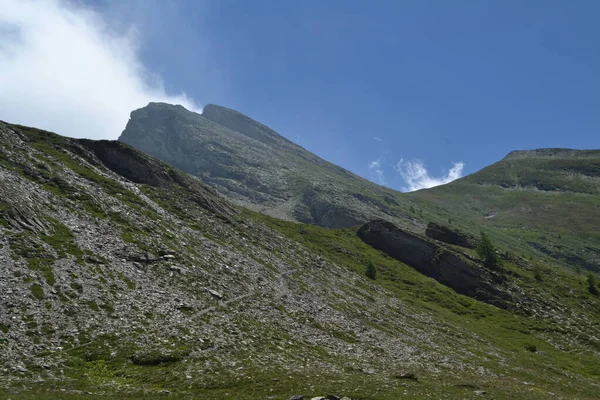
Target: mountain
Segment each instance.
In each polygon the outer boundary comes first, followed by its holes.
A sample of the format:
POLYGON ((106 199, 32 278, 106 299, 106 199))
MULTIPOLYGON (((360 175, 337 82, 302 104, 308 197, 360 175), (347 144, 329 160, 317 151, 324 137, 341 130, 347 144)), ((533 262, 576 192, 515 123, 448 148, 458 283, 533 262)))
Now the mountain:
POLYGON ((236 111, 213 105, 206 106, 201 114, 191 112, 182 107, 152 102, 146 107, 132 112, 131 117, 119 140, 133 146, 197 177, 237 204, 282 219, 333 228, 352 227, 377 218, 390 221, 403 228, 422 233, 430 221, 446 225, 452 224, 478 237, 480 230, 491 230, 490 234, 507 248, 519 249, 521 255, 535 256, 568 267, 600 272, 600 234, 597 228, 600 220, 600 150, 545 149, 513 152, 503 160, 472 175, 433 189, 404 194, 375 184, 321 159, 263 125, 236 111))
POLYGON ((397 220, 406 215, 398 208, 397 192, 384 188, 324 160, 286 139, 267 127, 234 110, 208 104, 200 115, 182 107, 159 103, 151 103, 146 107, 132 112, 130 119, 119 140, 137 148, 197 177, 237 204, 282 219, 296 221, 334 228, 354 226, 374 218, 397 220))
POLYGON ((467 231, 471 227, 492 231, 500 241, 514 249, 529 253, 533 250, 551 258, 553 263, 600 272, 600 170, 600 150, 540 149, 531 151, 514 151, 500 161, 473 174, 446 185, 406 195, 425 209, 444 208, 444 216, 438 220, 450 219, 467 231))
MULTIPOLYGON (((542 178, 561 173, 539 171, 538 161, 513 156, 477 174, 441 188, 404 195, 376 188, 399 202, 387 213, 378 208, 361 214, 359 209, 339 205, 340 214, 382 217, 351 228, 335 229, 278 219, 235 205, 205 182, 122 142, 71 139, 37 129, 0 122, 0 379, 0 398, 21 399, 155 398, 250 399, 288 399, 297 394, 355 399, 442 398, 596 398, 600 388, 600 300, 593 282, 531 246, 504 229, 512 200, 493 200, 495 216, 456 202, 476 202, 458 195, 461 190, 489 189, 508 196, 519 191, 535 196, 552 194, 524 184, 525 180, 506 186, 496 173, 523 159, 542 178), (498 263, 489 265, 475 252, 482 226, 497 248, 498 263), (369 261, 377 268, 375 281, 364 276, 369 261)), ((249 136, 232 131, 248 120, 225 109, 229 128, 201 116, 159 104, 160 113, 147 113, 152 106, 139 112, 155 122, 143 128, 136 115, 127 129, 150 129, 155 123, 164 136, 147 135, 159 147, 184 150, 194 146, 217 147, 218 141, 171 134, 170 127, 196 133, 196 122, 260 149, 238 148, 243 162, 266 152, 259 143, 272 142, 303 155, 305 151, 261 128, 249 136), (178 111, 191 119, 179 119, 178 111)), ((199 156, 181 155, 188 164, 230 171, 238 160, 224 149, 210 152, 210 164, 199 156)), ((337 176, 346 172, 317 159, 314 171, 329 171, 343 196, 352 192, 341 183, 364 181, 348 173, 346 182, 337 176)), ((596 194, 563 192, 565 185, 555 178, 560 204, 596 194)), ((584 182, 596 161, 581 154, 576 180, 584 182)), ((579 219, 574 219, 569 238, 577 236, 579 219)), ((287 195, 263 193, 275 203, 287 195)), ((538 239, 534 231, 521 230, 519 234, 538 239)), ((549 229, 554 219, 534 222, 549 229)), ((219 108, 206 114, 219 121, 219 108)), ((249 182, 239 175, 239 187, 249 182)))

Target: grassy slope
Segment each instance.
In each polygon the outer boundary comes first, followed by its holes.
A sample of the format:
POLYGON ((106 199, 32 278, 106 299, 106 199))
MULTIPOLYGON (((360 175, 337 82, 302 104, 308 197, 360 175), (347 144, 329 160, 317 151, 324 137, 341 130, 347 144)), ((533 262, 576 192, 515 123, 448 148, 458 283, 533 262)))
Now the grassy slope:
MULTIPOLYGON (((448 340, 476 334, 477 340, 470 341, 472 357, 495 374, 479 376, 476 372, 465 373, 459 380, 455 376, 424 372, 419 382, 405 381, 391 382, 351 370, 342 376, 310 372, 302 374, 279 374, 248 366, 245 380, 229 375, 230 371, 218 369, 206 384, 189 388, 186 382, 174 377, 176 372, 185 369, 185 364, 177 362, 153 366, 135 366, 123 360, 85 360, 82 354, 73 354, 70 384, 48 382, 35 385, 32 390, 21 391, 18 386, 5 393, 12 399, 46 398, 50 399, 87 398, 84 394, 69 391, 61 393, 60 388, 106 392, 104 398, 163 398, 152 389, 149 394, 141 394, 140 388, 155 389, 162 388, 179 393, 178 398, 234 399, 257 398, 285 398, 295 391, 311 395, 341 393, 365 399, 422 398, 426 396, 455 398, 472 396, 475 386, 486 390, 491 398, 546 398, 549 392, 569 397, 592 398, 597 394, 600 377, 597 339, 565 340, 568 334, 556 321, 518 316, 460 295, 362 243, 357 237, 355 229, 333 230, 282 221, 245 210, 242 219, 266 225, 308 248, 311 252, 361 275, 369 259, 378 266, 379 279, 374 283, 417 309, 433 315, 435 320, 461 330, 447 332, 448 340), (534 346, 541 354, 530 351, 534 346)), ((520 282, 529 290, 556 298, 573 313, 585 315, 598 328, 598 299, 588 294, 580 277, 560 269, 546 270, 542 283, 533 279, 532 271, 511 265, 505 267, 521 274, 520 282)), ((66 146, 60 137, 37 136, 39 131, 20 129, 32 139, 34 147, 45 154, 57 157, 75 172, 102 186, 121 201, 139 208, 139 200, 121 186, 81 166, 65 153, 56 151, 55 145, 66 146)), ((167 209, 186 217, 187 209, 173 207, 179 194, 158 187, 144 191, 167 209)), ((422 217, 446 218, 446 211, 439 211, 433 196, 422 217)), ((68 252, 72 238, 66 234, 47 238, 56 246, 68 252)), ((468 215, 466 210, 450 210, 449 215, 468 215)), ((87 204, 86 211, 91 214, 103 212, 87 204)), ((124 233, 144 234, 124 225, 124 233)), ((369 294, 369 286, 354 288, 369 294)), ((48 184, 44 189, 50 191, 61 190, 48 184)), ((456 224, 469 228, 468 220, 456 224)), ((423 324, 415 319, 415 325, 423 324)))
POLYGON ((575 263, 568 257, 579 257, 588 261, 587 269, 600 271, 600 232, 598 228, 600 220, 600 151, 589 151, 547 157, 531 152, 509 157, 476 173, 447 185, 406 195, 427 212, 429 218, 448 224, 448 219, 462 229, 477 234, 479 229, 487 231, 507 248, 526 256, 540 259, 549 264, 575 269, 575 263), (544 247, 562 256, 548 257, 535 248, 544 247))

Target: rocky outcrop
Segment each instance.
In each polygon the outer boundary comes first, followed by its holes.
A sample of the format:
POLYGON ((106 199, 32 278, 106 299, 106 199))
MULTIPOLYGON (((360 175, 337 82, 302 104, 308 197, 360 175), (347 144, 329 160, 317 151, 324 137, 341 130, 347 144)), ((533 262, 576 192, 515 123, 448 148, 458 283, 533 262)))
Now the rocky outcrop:
POLYGON ((430 221, 427 226, 425 233, 428 237, 445 243, 473 249, 477 247, 477 239, 473 236, 467 233, 442 225, 430 221))
POLYGON ((501 274, 484 268, 466 254, 455 252, 440 243, 400 229, 390 222, 382 220, 374 220, 363 225, 358 232, 358 236, 366 243, 445 285, 461 294, 505 308, 515 299, 499 287, 505 279, 501 274))
POLYGON ((143 153, 123 143, 105 140, 97 141, 83 139, 78 141, 88 149, 92 150, 96 157, 107 167, 116 173, 136 183, 147 184, 153 186, 164 186, 178 179, 177 173, 172 168, 156 159, 149 157, 143 153))
MULTIPOLYGON (((128 145, 120 142, 103 140, 97 141, 81 139, 77 143, 90 150, 101 164, 119 175, 135 183, 165 188, 186 188, 185 192, 190 194, 188 200, 197 204, 224 219, 229 219, 238 212, 233 205, 219 197, 215 191, 199 182, 195 178, 176 170, 158 159, 151 157, 128 145)), ((93 158, 89 161, 94 162, 93 158)))

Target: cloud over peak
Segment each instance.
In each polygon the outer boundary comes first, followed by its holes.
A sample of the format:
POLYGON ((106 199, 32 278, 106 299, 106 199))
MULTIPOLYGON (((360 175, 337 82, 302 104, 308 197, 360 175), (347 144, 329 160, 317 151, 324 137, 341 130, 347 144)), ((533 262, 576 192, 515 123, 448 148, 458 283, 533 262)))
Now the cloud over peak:
POLYGON ((379 159, 373 161, 371 161, 368 166, 370 174, 370 180, 380 185, 385 185, 386 183, 383 168, 382 170, 381 164, 379 159))
POLYGON ((396 170, 401 176, 405 182, 404 191, 413 191, 433 187, 451 182, 462 177, 464 163, 460 162, 454 163, 450 169, 446 174, 439 177, 430 176, 424 163, 419 160, 408 160, 400 159, 395 167, 396 170))
POLYGON ((199 107, 184 94, 170 96, 165 91, 160 77, 151 74, 140 61, 137 33, 133 27, 122 33, 114 32, 97 13, 69 2, 57 0, 32 1, 28 0, 0 0, 0 119, 54 131, 60 134, 77 137, 116 139, 126 125, 131 111, 144 106, 153 101, 180 104, 189 109, 199 111, 199 107))

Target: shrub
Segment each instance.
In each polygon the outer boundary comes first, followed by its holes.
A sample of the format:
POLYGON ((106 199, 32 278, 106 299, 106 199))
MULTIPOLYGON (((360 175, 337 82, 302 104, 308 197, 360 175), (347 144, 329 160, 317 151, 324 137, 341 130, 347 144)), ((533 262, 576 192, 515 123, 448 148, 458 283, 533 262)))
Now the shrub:
POLYGON ((600 294, 599 293, 596 282, 596 276, 591 272, 589 273, 588 273, 586 281, 587 281, 588 290, 591 294, 596 295, 600 294))
POLYGON ((377 271, 375 266, 373 262, 370 259, 365 270, 365 274, 369 279, 374 280, 376 280, 377 271))
POLYGON ((488 268, 498 268, 499 266, 498 258, 496 254, 496 251, 493 245, 484 232, 481 232, 481 236, 479 244, 477 248, 477 252, 482 261, 484 266, 488 268))
POLYGON ((538 266, 534 266, 533 271, 534 277, 537 281, 541 282, 543 278, 542 275, 542 271, 540 267, 538 266))

